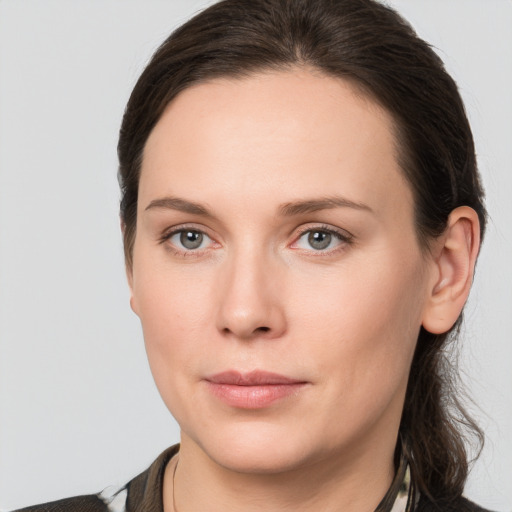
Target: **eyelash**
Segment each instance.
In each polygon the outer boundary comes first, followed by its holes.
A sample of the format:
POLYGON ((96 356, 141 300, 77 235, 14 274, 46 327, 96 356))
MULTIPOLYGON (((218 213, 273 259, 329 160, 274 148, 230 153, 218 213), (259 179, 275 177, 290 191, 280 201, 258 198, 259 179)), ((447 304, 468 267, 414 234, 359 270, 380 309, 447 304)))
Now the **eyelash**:
POLYGON ((179 225, 181 226, 176 226, 169 230, 164 232, 158 240, 159 244, 165 245, 167 249, 171 251, 174 255, 184 257, 197 257, 201 256, 206 249, 199 249, 183 250, 170 243, 167 243, 174 235, 189 231, 201 234, 207 237, 214 242, 213 238, 208 235, 203 229, 198 228, 194 226, 186 225, 179 225))
MULTIPOLYGON (((298 248, 294 249, 314 254, 318 256, 334 253, 353 243, 353 235, 345 231, 339 231, 327 225, 318 225, 316 226, 309 226, 302 228, 294 239, 293 245, 297 243, 305 234, 310 233, 319 232, 328 234, 336 238, 340 243, 341 247, 338 246, 332 249, 324 250, 316 250, 312 248, 309 250, 298 248)), ((194 226, 180 225, 172 228, 171 230, 164 232, 158 241, 160 245, 166 244, 166 247, 175 255, 183 257, 198 257, 202 255, 207 248, 183 250, 178 248, 174 244, 167 243, 174 235, 189 231, 201 234, 209 238, 212 242, 216 243, 214 239, 207 234, 204 230, 194 226)))
MULTIPOLYGON (((326 225, 318 225, 316 226, 308 226, 301 229, 292 245, 297 243, 305 234, 319 232, 328 234, 336 238, 340 243, 340 245, 332 249, 324 250, 316 250, 312 248, 307 252, 317 256, 326 255, 340 251, 353 243, 354 239, 353 235, 346 231, 337 230, 330 226, 326 225)), ((300 248, 295 250, 301 250, 300 248)))

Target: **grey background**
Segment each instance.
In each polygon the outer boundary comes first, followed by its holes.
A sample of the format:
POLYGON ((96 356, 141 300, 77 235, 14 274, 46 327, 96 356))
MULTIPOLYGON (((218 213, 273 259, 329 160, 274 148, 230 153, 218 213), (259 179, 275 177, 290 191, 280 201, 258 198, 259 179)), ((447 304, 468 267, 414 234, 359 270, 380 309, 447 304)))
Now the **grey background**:
MULTIPOLYGON (((115 147, 121 115, 131 88, 152 51, 172 29, 208 2, 185 0, 43 0, 1 0, 0 5, 0 508, 4 510, 75 494, 100 491, 106 485, 124 482, 145 468, 166 446, 178 440, 178 429, 159 397, 147 367, 139 323, 129 308, 117 214, 118 202, 115 147)), ((505 0, 396 0, 392 2, 436 48, 459 83, 474 130, 491 219, 466 317, 462 361, 463 376, 478 407, 471 407, 488 436, 486 447, 469 480, 467 496, 500 512, 512 510, 512 234, 512 2, 505 0)))

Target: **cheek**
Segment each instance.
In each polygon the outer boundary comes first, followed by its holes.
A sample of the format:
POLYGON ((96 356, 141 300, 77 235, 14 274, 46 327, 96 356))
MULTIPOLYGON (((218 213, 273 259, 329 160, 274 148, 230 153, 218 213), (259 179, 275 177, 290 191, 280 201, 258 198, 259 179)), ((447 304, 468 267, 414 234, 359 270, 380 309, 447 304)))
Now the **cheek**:
POLYGON ((369 261, 354 260, 322 272, 308 274, 299 270, 292 279, 294 286, 290 292, 291 302, 298 309, 296 316, 312 326, 335 333, 337 338, 344 339, 348 336, 363 336, 364 332, 370 333, 375 331, 388 332, 395 330, 410 335, 415 326, 419 328, 424 295, 424 281, 421 262, 395 258, 392 253, 386 257, 382 255, 369 261))
POLYGON ((153 261, 148 257, 140 257, 141 263, 136 269, 133 291, 134 303, 142 325, 147 355, 155 381, 166 403, 168 402, 167 396, 179 385, 181 376, 197 364, 197 355, 206 348, 207 342, 211 337, 209 333, 215 324, 211 321, 212 298, 203 276, 191 276, 190 273, 178 272, 171 267, 158 261, 153 261))
POLYGON ((207 350, 206 341, 208 337, 204 331, 205 304, 201 304, 195 292, 176 278, 172 286, 161 284, 170 282, 166 279, 154 284, 148 283, 140 293, 141 319, 146 352, 151 372, 161 398, 181 427, 186 429, 190 422, 190 403, 196 401, 194 394, 197 390, 194 385, 198 375, 198 361, 207 350), (180 285, 185 285, 185 289, 180 289, 180 285))
POLYGON ((200 319, 204 309, 202 302, 205 294, 204 278, 197 271, 193 272, 188 268, 183 269, 179 266, 170 264, 169 258, 162 247, 153 247, 154 243, 141 237, 136 240, 134 255, 133 290, 133 298, 137 314, 140 318, 145 331, 152 334, 151 340, 158 340, 166 333, 178 333, 193 327, 194 323, 200 319))
MULTIPOLYGON (((297 301, 295 315, 303 333, 308 332, 306 339, 314 339, 316 343, 310 343, 311 357, 319 362, 318 372, 333 376, 332 385, 338 387, 341 394, 355 403, 372 400, 392 394, 407 378, 421 322, 424 289, 422 265, 419 259, 397 261, 396 255, 380 256, 379 261, 363 262, 339 268, 324 276, 317 276, 316 287, 301 295, 304 301, 297 301)), ((302 288, 306 288, 308 283, 302 282, 302 288)), ((296 297, 300 291, 295 290, 296 297)))

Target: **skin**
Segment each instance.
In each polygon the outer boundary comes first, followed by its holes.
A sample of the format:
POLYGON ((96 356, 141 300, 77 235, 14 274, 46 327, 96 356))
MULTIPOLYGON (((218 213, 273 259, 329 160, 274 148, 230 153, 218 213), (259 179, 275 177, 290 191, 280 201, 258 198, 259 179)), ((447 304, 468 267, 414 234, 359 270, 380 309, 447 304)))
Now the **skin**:
MULTIPOLYGON (((415 232, 412 193, 397 164, 392 118, 374 102, 358 93, 349 83, 304 68, 291 71, 262 73, 240 80, 220 79, 186 89, 167 108, 146 143, 142 165, 133 266, 128 269, 132 308, 141 320, 151 370, 163 400, 181 427, 181 447, 174 492, 178 510, 295 510, 374 510, 389 486, 394 475, 393 456, 411 361, 421 324, 443 332, 454 322, 469 290, 472 262, 459 272, 456 248, 476 258, 475 219, 465 210, 452 217, 448 231, 431 255, 421 251, 415 232), (297 392, 258 410, 230 406, 212 394, 204 378, 233 368, 244 373, 257 369, 278 373, 305 383, 297 392), (201 247, 191 250, 181 245, 179 228, 204 233, 201 247), (333 232, 327 249, 312 248, 308 234, 333 232), (461 289, 446 291, 456 281, 461 289)), ((165 472, 164 508, 172 510, 174 461, 165 472)))

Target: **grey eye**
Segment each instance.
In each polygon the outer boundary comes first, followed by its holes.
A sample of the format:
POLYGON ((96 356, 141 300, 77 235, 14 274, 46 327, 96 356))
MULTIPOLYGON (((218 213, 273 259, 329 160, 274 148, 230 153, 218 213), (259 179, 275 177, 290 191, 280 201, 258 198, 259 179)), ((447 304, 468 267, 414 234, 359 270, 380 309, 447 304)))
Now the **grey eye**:
POLYGON ((191 250, 198 249, 201 245, 203 241, 203 235, 201 232, 189 230, 181 231, 179 235, 179 240, 181 245, 185 248, 191 250))
POLYGON ((331 244, 332 236, 330 233, 323 231, 310 231, 308 235, 308 242, 311 247, 316 250, 322 250, 326 248, 331 244))

